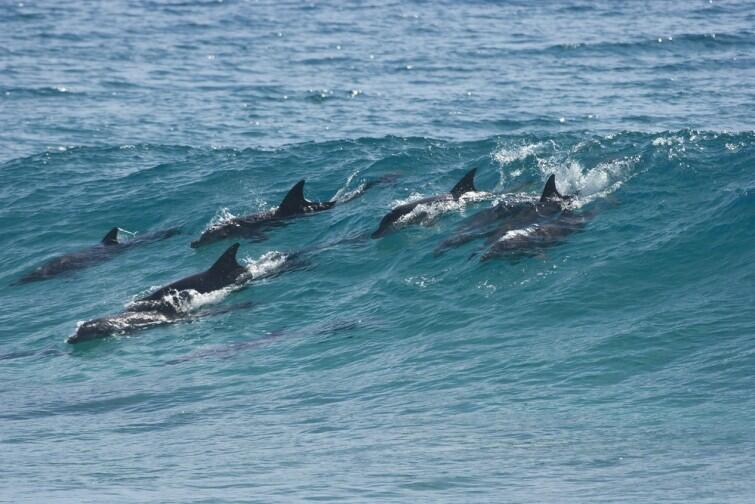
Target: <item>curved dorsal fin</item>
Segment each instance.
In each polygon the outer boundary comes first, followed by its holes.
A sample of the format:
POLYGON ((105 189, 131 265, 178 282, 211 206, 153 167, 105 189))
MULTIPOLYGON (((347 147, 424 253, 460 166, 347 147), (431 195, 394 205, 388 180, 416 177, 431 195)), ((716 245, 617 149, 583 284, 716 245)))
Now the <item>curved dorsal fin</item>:
POLYGON ((238 242, 229 247, 211 267, 209 270, 216 273, 224 273, 230 271, 236 270, 243 267, 236 261, 236 254, 240 245, 238 242))
POLYGON ((556 198, 563 199, 562 195, 558 191, 556 187, 555 180, 555 174, 551 174, 548 179, 546 183, 542 194, 539 202, 543 202, 549 199, 556 198))
POLYGON ((304 196, 303 191, 305 180, 301 180, 292 187, 283 199, 276 212, 280 216, 286 216, 304 212, 305 207, 311 204, 311 202, 307 201, 304 196))
POLYGON ((109 231, 101 241, 102 244, 107 245, 114 245, 118 244, 118 236, 119 228, 115 227, 109 231))
POLYGON ((474 179, 476 172, 476 168, 473 168, 454 186, 450 192, 453 197, 458 200, 464 193, 469 192, 476 192, 476 189, 474 185, 474 179))

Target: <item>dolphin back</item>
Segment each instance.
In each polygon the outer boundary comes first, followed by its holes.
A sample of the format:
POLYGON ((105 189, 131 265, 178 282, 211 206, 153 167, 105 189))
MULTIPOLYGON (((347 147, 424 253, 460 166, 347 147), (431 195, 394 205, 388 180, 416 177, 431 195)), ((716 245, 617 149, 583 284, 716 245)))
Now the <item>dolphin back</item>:
POLYGON ((281 202, 276 213, 282 217, 304 212, 306 207, 312 203, 305 199, 303 192, 305 181, 301 180, 292 187, 281 202))
POLYGON ((101 241, 102 245, 115 245, 119 244, 118 237, 119 227, 114 227, 105 235, 101 241))
POLYGON ((236 255, 240 245, 239 243, 235 243, 229 247, 211 267, 208 271, 208 273, 225 276, 231 274, 237 275, 240 270, 245 269, 237 262, 236 255))
POLYGON ((474 185, 474 179, 476 172, 476 168, 473 168, 452 188, 450 192, 456 201, 464 194, 467 192, 476 192, 476 189, 474 185))
POLYGON ((556 187, 555 180, 555 174, 551 174, 547 180, 542 194, 540 200, 541 203, 546 201, 550 199, 565 199, 558 191, 556 187))

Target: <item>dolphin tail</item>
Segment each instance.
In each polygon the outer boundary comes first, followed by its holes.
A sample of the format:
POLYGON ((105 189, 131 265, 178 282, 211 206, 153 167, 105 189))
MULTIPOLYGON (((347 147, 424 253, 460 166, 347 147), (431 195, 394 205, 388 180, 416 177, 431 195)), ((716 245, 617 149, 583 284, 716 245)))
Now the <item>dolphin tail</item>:
POLYGON ((556 187, 555 180, 555 174, 551 174, 548 179, 546 183, 542 194, 539 202, 544 202, 549 199, 555 199, 553 198, 561 199, 565 199, 558 191, 556 187))
POLYGON ((450 192, 454 199, 457 200, 466 192, 476 192, 476 189, 474 185, 474 179, 476 172, 476 168, 473 168, 454 186, 450 192))
POLYGON ((107 233, 101 241, 102 244, 107 245, 114 245, 118 244, 118 235, 119 229, 118 227, 114 227, 107 233))
POLYGON ((228 248, 212 266, 209 270, 214 273, 221 274, 235 271, 243 267, 237 262, 236 255, 240 245, 239 243, 235 243, 228 248))

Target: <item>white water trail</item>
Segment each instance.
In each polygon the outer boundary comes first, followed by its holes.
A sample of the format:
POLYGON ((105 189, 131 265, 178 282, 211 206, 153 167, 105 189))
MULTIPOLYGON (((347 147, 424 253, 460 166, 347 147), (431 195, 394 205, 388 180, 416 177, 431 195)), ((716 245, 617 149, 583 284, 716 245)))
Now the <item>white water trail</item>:
POLYGON ((572 208, 579 208, 599 198, 604 198, 615 191, 635 175, 635 168, 639 160, 639 156, 632 156, 603 162, 589 169, 584 168, 577 160, 570 160, 566 162, 557 162, 552 159, 538 160, 538 167, 544 179, 551 174, 555 174, 557 187, 560 193, 566 195, 576 195, 575 199, 571 203, 572 208))

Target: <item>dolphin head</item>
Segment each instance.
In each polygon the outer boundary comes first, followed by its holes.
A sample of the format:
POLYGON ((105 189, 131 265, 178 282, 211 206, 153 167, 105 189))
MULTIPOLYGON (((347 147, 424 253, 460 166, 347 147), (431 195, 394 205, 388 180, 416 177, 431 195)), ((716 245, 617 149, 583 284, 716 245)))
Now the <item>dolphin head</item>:
POLYGON ((370 235, 372 239, 377 239, 382 237, 390 233, 393 229, 392 223, 385 224, 381 223, 377 230, 370 235))
POLYGON ((377 230, 371 234, 371 238, 376 239, 384 236, 394 230, 396 221, 402 214, 407 212, 402 212, 401 209, 395 209, 390 212, 384 216, 379 225, 377 230))
POLYGON ((105 318, 96 319, 87 321, 79 325, 75 333, 67 338, 66 342, 70 344, 74 344, 105 337, 113 333, 114 329, 112 321, 105 318))
POLYGON ((179 314, 155 310, 141 311, 127 311, 87 321, 80 324, 75 333, 67 338, 67 343, 74 344, 129 332, 157 325, 169 323, 177 319, 179 314))
POLYGON ((233 229, 238 226, 231 223, 212 227, 202 232, 202 233, 198 239, 191 242, 191 247, 196 248, 222 240, 231 236, 233 229))
POLYGON ((387 229, 386 229, 381 226, 375 231, 370 235, 372 239, 376 239, 380 238, 386 234, 387 233, 387 229))

